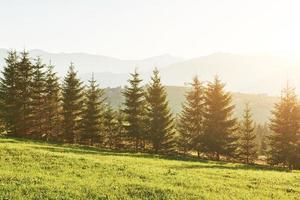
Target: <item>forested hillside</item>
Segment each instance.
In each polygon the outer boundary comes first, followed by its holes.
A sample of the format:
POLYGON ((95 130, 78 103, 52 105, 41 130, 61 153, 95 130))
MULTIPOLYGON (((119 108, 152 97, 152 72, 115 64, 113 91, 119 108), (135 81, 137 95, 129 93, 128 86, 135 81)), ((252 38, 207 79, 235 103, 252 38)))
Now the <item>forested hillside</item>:
MULTIPOLYGON (((253 118, 256 123, 264 123, 268 122, 271 115, 271 111, 275 103, 279 101, 279 98, 274 96, 270 96, 266 94, 253 94, 237 93, 233 93, 233 102, 236 107, 234 112, 236 117, 241 118, 242 116, 245 103, 250 103, 252 108, 253 118)), ((185 93, 190 89, 188 87, 170 86, 166 86, 166 90, 168 95, 168 99, 170 104, 171 109, 176 115, 182 110, 181 105, 184 101, 185 97, 185 93)), ((121 86, 116 88, 107 88, 105 89, 108 100, 115 109, 121 106, 124 99, 122 95, 122 90, 121 86)))

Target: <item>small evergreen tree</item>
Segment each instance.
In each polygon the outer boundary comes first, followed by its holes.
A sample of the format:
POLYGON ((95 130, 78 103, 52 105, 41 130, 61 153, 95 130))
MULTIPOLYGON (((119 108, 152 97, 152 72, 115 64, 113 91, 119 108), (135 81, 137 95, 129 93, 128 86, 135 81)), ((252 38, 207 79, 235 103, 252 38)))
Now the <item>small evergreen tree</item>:
POLYGON ((214 157, 219 160, 221 155, 230 157, 235 156, 237 138, 235 134, 237 129, 236 119, 232 117, 234 109, 234 105, 232 105, 232 97, 230 93, 224 91, 225 86, 220 80, 217 76, 216 76, 213 82, 208 83, 205 94, 205 108, 204 133, 202 138, 203 144, 203 151, 214 157))
POLYGON ((82 123, 82 118, 83 96, 83 88, 82 83, 77 76, 77 72, 75 72, 72 62, 68 72, 68 73, 64 80, 63 88, 62 93, 63 101, 62 99, 63 105, 63 119, 64 139, 68 142, 78 142, 80 138, 80 132, 82 123))
POLYGON ((5 59, 6 64, 3 70, 2 75, 0 82, 0 92, 1 114, 1 118, 4 124, 6 130, 9 135, 19 136, 17 135, 20 134, 17 130, 18 130, 17 124, 20 119, 20 109, 18 106, 17 102, 18 102, 17 98, 18 90, 16 85, 18 77, 17 70, 18 61, 18 57, 16 51, 10 51, 5 59))
POLYGON ((294 163, 294 168, 296 169, 300 169, 300 139, 298 139, 297 143, 296 141, 297 145, 296 150, 296 154, 295 159, 293 163, 294 163))
POLYGON ((246 104, 245 108, 242 122, 240 124, 240 128, 239 133, 240 131, 239 146, 239 156, 244 162, 248 164, 253 162, 257 157, 257 152, 256 145, 255 141, 256 137, 254 130, 255 129, 254 124, 252 118, 251 110, 249 106, 249 104, 246 104))
POLYGON ((300 109, 298 100, 294 90, 288 86, 282 91, 280 102, 276 104, 274 109, 272 113, 274 117, 271 119, 270 128, 273 132, 269 139, 270 139, 270 146, 271 148, 269 152, 269 163, 273 165, 281 165, 286 166, 292 169, 298 166, 300 161, 299 160, 297 149, 300 139, 300 109))
POLYGON ((182 105, 183 109, 181 113, 178 125, 179 135, 179 145, 185 153, 189 150, 193 150, 197 151, 199 157, 201 149, 201 137, 203 133, 204 105, 204 90, 197 76, 193 79, 192 88, 186 95, 186 102, 182 105))
POLYGON ((162 152, 168 152, 173 150, 174 146, 174 126, 173 122, 174 120, 170 111, 168 103, 167 98, 166 92, 164 87, 161 83, 158 70, 155 69, 151 78, 151 82, 147 88, 147 116, 149 124, 148 134, 149 136, 149 140, 151 141, 152 147, 155 153, 162 152))
POLYGON ((32 93, 32 97, 31 95, 32 100, 31 105, 32 103, 32 136, 35 138, 41 138, 45 136, 45 123, 47 122, 45 116, 45 109, 46 105, 45 98, 46 87, 45 72, 43 71, 45 67, 40 58, 37 58, 35 64, 33 64, 33 72, 32 93))
POLYGON ((105 102, 104 94, 104 90, 99 88, 98 84, 97 84, 95 79, 94 81, 94 76, 92 74, 92 78, 89 82, 90 84, 86 92, 85 105, 84 111, 83 114, 83 128, 82 133, 81 135, 83 140, 89 140, 91 145, 95 142, 101 142, 104 140, 100 138, 101 136, 101 129, 102 117, 104 110, 104 100, 105 102))
POLYGON ((267 138, 264 134, 262 138, 261 137, 260 150, 260 154, 262 155, 266 155, 267 149, 267 138))
POLYGON ((59 140, 63 138, 60 138, 62 133, 61 131, 62 125, 62 115, 61 94, 61 87, 59 83, 59 79, 56 74, 53 70, 54 67, 50 64, 45 75, 45 108, 45 122, 46 120, 45 129, 45 137, 47 141, 50 140, 59 140))
POLYGON ((124 148, 126 139, 126 130, 124 124, 125 118, 124 114, 120 108, 115 113, 116 117, 116 131, 117 135, 115 139, 115 147, 118 149, 124 148))
POLYGON ((118 121, 117 121, 115 113, 110 106, 107 106, 107 108, 104 114, 103 125, 103 132, 105 139, 105 145, 109 147, 111 149, 117 146, 118 146, 118 139, 119 135, 118 130, 118 121))
POLYGON ((145 142, 144 144, 145 138, 145 93, 143 87, 140 85, 142 81, 143 80, 139 78, 139 75, 136 69, 135 71, 131 76, 132 78, 128 80, 130 87, 126 86, 124 91, 123 94, 125 98, 124 108, 123 110, 125 117, 125 126, 127 134, 131 141, 133 141, 135 150, 137 151, 144 148, 145 142))
POLYGON ((259 155, 266 155, 268 145, 267 147, 267 138, 269 134, 269 129, 267 123, 263 124, 265 125, 258 124, 255 128, 256 136, 257 140, 257 144, 259 148, 258 151, 259 155))

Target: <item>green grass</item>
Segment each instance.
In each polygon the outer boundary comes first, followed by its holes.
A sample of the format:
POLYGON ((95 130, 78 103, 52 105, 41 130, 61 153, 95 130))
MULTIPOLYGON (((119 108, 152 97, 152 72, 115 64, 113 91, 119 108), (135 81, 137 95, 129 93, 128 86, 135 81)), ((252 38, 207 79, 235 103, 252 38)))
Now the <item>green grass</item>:
POLYGON ((128 199, 177 199, 181 200, 190 199, 300 199, 300 171, 294 171, 290 172, 263 167, 229 163, 172 159, 167 157, 161 157, 153 155, 133 153, 119 153, 107 151, 102 151, 91 148, 85 148, 65 146, 12 139, 0 138, 0 199, 128 199))

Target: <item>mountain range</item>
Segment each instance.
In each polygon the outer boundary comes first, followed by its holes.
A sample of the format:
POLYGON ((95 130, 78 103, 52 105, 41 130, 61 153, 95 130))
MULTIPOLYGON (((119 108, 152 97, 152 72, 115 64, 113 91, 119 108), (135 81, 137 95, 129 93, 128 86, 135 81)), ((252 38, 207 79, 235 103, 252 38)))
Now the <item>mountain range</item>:
MULTIPOLYGON (((123 103, 123 98, 121 94, 122 88, 127 82, 131 72, 136 69, 140 72, 145 85, 150 78, 153 68, 156 67, 160 70, 163 82, 166 86, 171 108, 175 114, 179 114, 184 98, 184 94, 188 89, 187 85, 191 81, 193 76, 198 75, 203 82, 205 83, 217 75, 226 83, 226 89, 233 92, 233 103, 236 105, 235 116, 241 118, 244 105, 247 101, 251 103, 253 111, 253 116, 256 122, 263 123, 267 122, 270 117, 270 112, 275 102, 278 102, 278 96, 287 79, 295 86, 300 85, 300 65, 293 61, 270 55, 241 55, 225 53, 217 53, 192 59, 184 59, 167 54, 140 60, 123 60, 105 56, 82 53, 51 53, 41 50, 30 50, 29 52, 32 58, 39 56, 43 59, 46 64, 51 61, 60 77, 64 76, 71 62, 73 62, 81 78, 85 81, 89 80, 93 72, 101 87, 106 88, 106 92, 108 99, 115 108, 119 106, 123 103)), ((0 49, 0 68, 4 67, 4 59, 9 51, 6 49, 0 49)))
MULTIPOLYGON (((203 82, 212 80, 215 75, 218 75, 223 81, 227 83, 227 89, 231 91, 247 93, 265 93, 273 95, 279 95, 282 88, 288 80, 292 86, 297 87, 300 83, 300 63, 279 57, 265 54, 255 54, 251 55, 222 53, 218 53, 191 59, 185 59, 167 54, 162 55, 139 60, 124 60, 106 56, 81 53, 51 53, 41 50, 34 49, 29 51, 33 58, 39 56, 47 63, 51 62, 60 76, 64 76, 71 62, 73 62, 81 78, 86 81, 91 77, 92 71, 102 87, 113 87, 124 86, 127 82, 130 74, 136 69, 140 72, 145 84, 149 79, 155 66, 160 70, 163 83, 167 85, 182 86, 188 83, 192 80, 193 76, 198 75, 203 82)), ((0 66, 2 67, 4 63, 4 58, 7 54, 8 49, 0 49, 0 66)))

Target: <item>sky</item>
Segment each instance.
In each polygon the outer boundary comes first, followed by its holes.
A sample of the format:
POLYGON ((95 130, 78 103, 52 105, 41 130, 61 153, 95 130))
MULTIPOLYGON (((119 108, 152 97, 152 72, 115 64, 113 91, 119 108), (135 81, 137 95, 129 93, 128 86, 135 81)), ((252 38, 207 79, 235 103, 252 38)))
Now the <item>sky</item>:
POLYGON ((216 52, 243 53, 268 53, 293 57, 300 57, 300 14, 299 10, 300 1, 285 0, 177 0, 49 0, 0 0, 0 48, 17 49, 41 49, 55 53, 64 52, 68 53, 75 52, 80 52, 104 55, 124 59, 137 59, 164 54, 169 54, 185 58, 196 57, 216 52))

